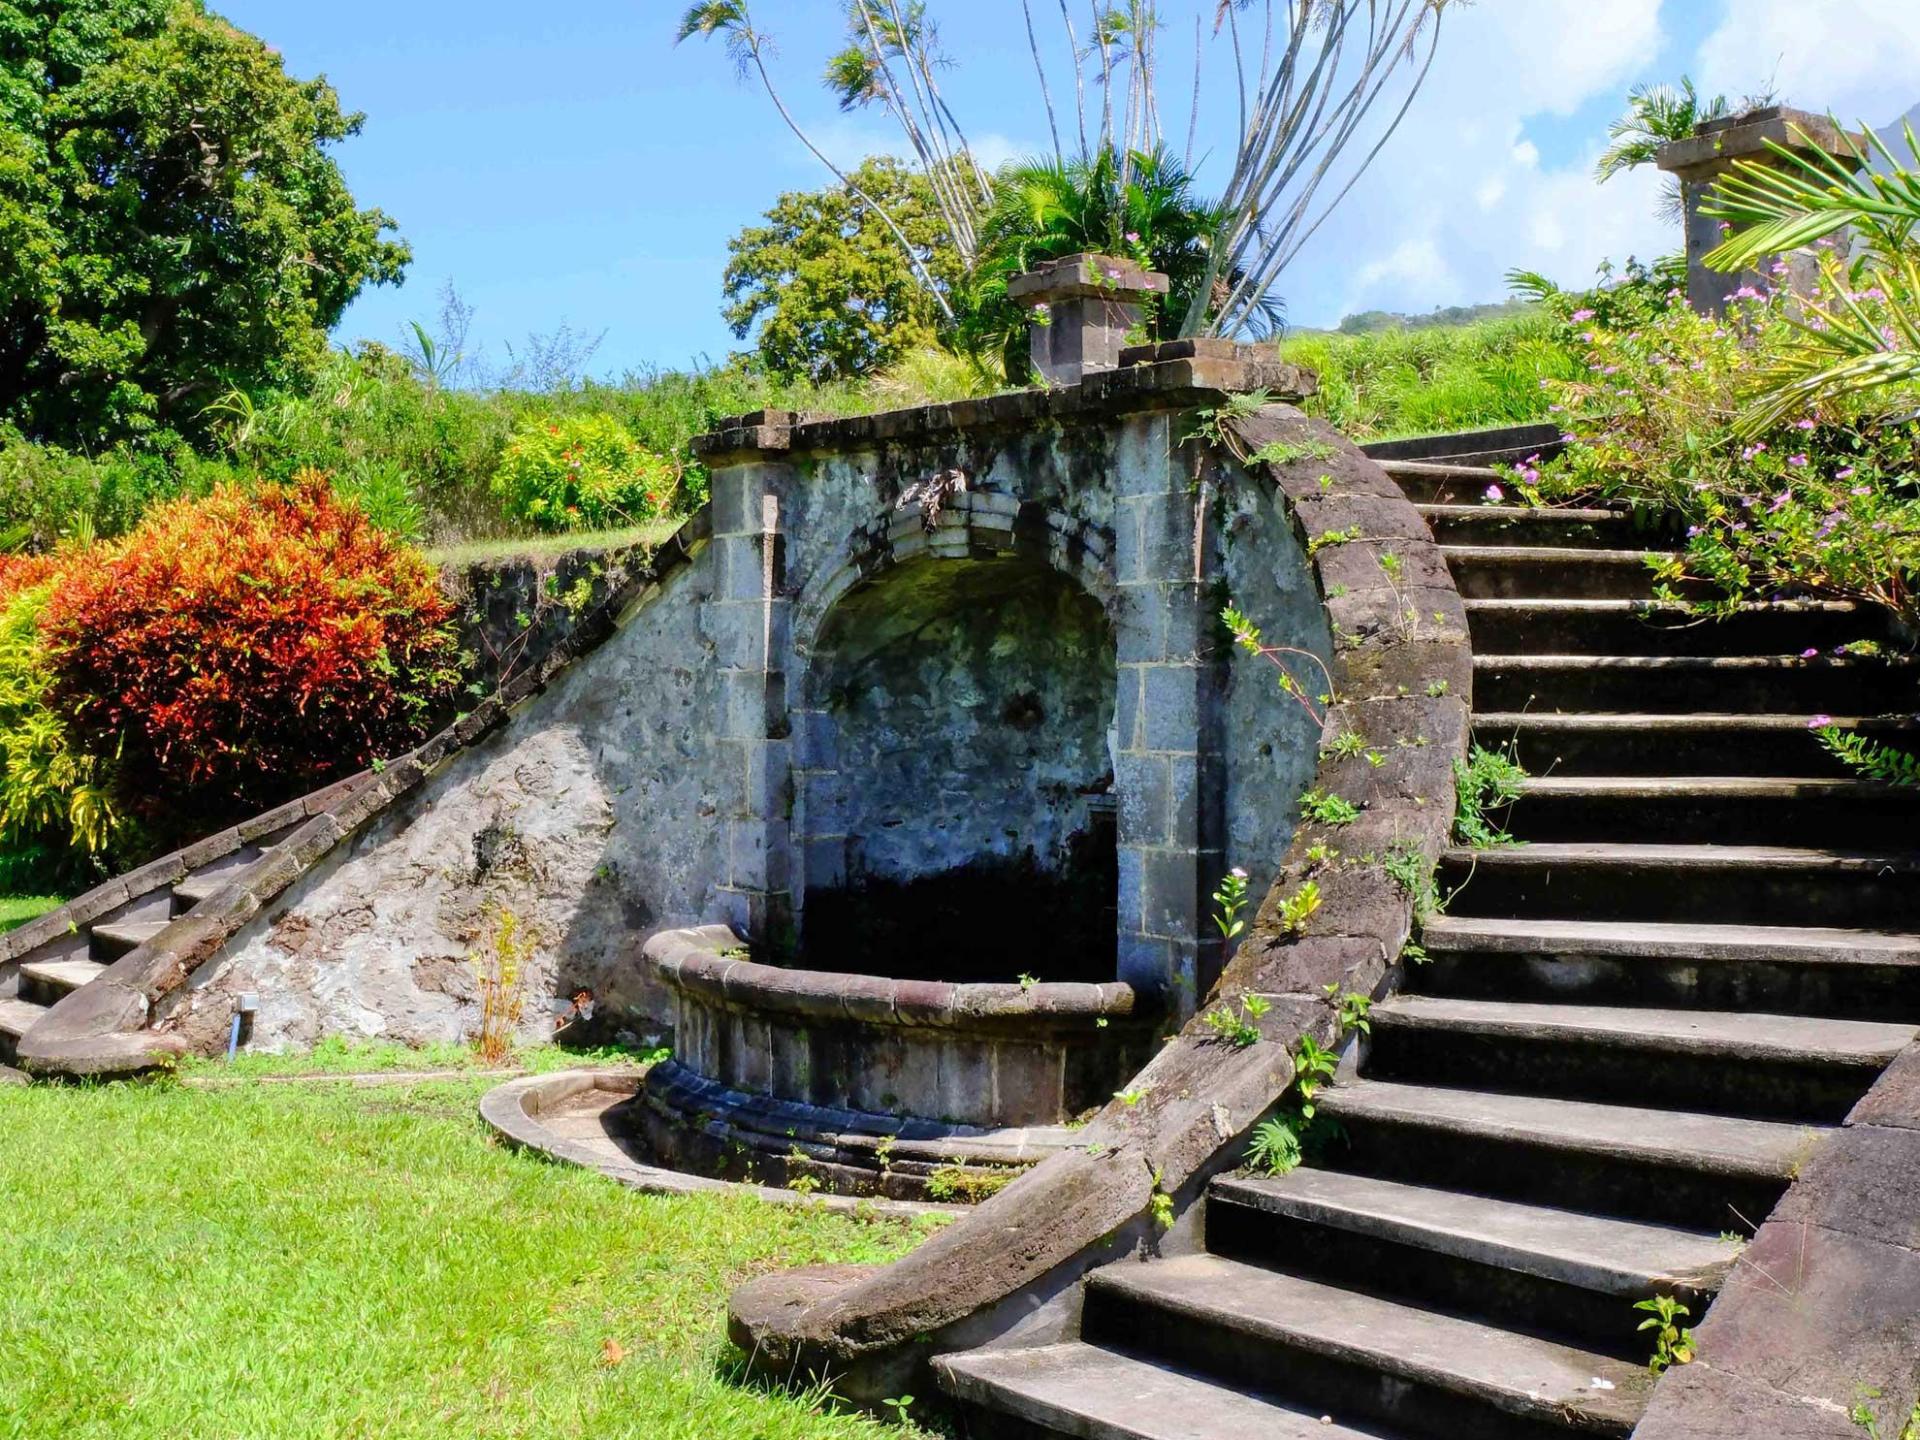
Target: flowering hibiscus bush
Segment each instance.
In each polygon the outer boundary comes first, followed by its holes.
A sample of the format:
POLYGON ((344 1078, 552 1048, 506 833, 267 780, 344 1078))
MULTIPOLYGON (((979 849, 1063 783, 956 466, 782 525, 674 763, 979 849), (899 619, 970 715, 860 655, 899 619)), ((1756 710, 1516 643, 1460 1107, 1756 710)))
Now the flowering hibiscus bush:
POLYGON ((672 461, 644 449, 619 422, 603 414, 582 414, 553 419, 538 419, 519 426, 508 443, 491 485, 512 515, 547 530, 596 529, 638 523, 669 512, 679 484, 679 471, 672 461))
POLYGON ((307 472, 288 485, 222 486, 203 500, 181 500, 159 507, 132 535, 62 565, 39 624, 54 702, 87 754, 113 758, 121 791, 153 814, 203 831, 215 822, 270 806, 409 747, 423 738, 459 678, 449 605, 425 556, 375 527, 358 506, 338 498, 322 475, 307 472))
MULTIPOLYGON (((1756 376, 1767 374, 1799 334, 1778 295, 1749 286, 1720 319, 1690 310, 1677 288, 1655 293, 1642 276, 1628 300, 1608 294, 1554 297, 1569 339, 1583 354, 1584 375, 1570 382, 1552 382, 1554 409, 1572 441, 1564 457, 1545 467, 1523 466, 1515 477, 1522 489, 1549 500, 1595 493, 1645 504, 1684 525, 1684 549, 1661 577, 1671 584, 1687 578, 1711 584, 1718 598, 1694 603, 1722 610, 1752 595, 1789 592, 1876 602, 1911 621, 1920 618, 1913 582, 1920 569, 1920 487, 1912 397, 1894 393, 1820 399, 1753 434, 1749 420, 1756 376)), ((1837 265, 1828 266, 1828 284, 1847 283, 1837 265)))

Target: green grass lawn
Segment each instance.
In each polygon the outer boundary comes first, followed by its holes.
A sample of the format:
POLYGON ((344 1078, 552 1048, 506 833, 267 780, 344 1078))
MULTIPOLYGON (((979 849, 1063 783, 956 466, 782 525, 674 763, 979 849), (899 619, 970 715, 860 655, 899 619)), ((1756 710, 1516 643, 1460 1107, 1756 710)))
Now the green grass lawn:
POLYGON ((65 903, 61 897, 45 896, 0 896, 0 933, 14 929, 65 903))
MULTIPOLYGON (((726 1293, 750 1275, 806 1262, 887 1260, 909 1250, 927 1230, 896 1220, 859 1220, 732 1196, 665 1198, 637 1196, 600 1177, 508 1151, 492 1142, 474 1111, 490 1081, 467 1079, 358 1088, 335 1084, 242 1084, 210 1090, 167 1082, 106 1087, 0 1087, 0 1330, 8 1360, 0 1398, 0 1435, 90 1440, 200 1436, 251 1440, 560 1437, 647 1440, 805 1440, 918 1433, 733 1382, 723 1331, 726 1293)), ((361 1053, 340 1068, 377 1068, 361 1053)))

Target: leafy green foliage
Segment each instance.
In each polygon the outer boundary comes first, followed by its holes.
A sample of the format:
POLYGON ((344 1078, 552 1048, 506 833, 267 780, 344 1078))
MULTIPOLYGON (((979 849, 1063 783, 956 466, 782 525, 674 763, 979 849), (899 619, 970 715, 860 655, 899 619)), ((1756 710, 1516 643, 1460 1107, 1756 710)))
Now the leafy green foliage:
POLYGON ((406 246, 382 237, 393 225, 380 211, 357 209, 329 149, 358 132, 361 117, 343 113, 330 85, 291 79, 275 51, 205 10, 200 0, 14 0, 0 9, 0 303, 0 415, 37 438, 92 445, 166 425, 186 429, 221 386, 295 383, 324 356, 326 332, 364 285, 398 281, 409 256, 406 246))
POLYGON ((1920 756, 1899 750, 1866 736, 1831 725, 1823 725, 1814 730, 1815 737, 1829 752, 1855 772, 1867 778, 1898 786, 1920 785, 1920 756))
POLYGON ((873 374, 936 342, 942 331, 940 311, 874 206, 885 207, 942 294, 954 290, 963 274, 927 180, 892 158, 866 160, 850 177, 859 194, 844 186, 781 195, 762 224, 744 229, 729 242, 730 260, 725 273, 726 321, 739 339, 753 335, 759 361, 771 374, 828 382, 873 374))
POLYGON ((671 505, 679 482, 671 461, 645 451, 619 422, 606 415, 586 414, 522 424, 509 440, 491 484, 511 515, 547 530, 606 528, 613 525, 630 525, 659 515, 671 505))
POLYGON ((1586 378, 1554 386, 1554 402, 1576 443, 1540 472, 1539 492, 1547 500, 1593 495, 1624 499, 1677 516, 1685 528, 1685 550, 1658 574, 1665 594, 1716 614, 1757 593, 1795 592, 1879 603, 1910 619, 1920 618, 1911 581, 1920 560, 1920 497, 1910 479, 1920 462, 1920 438, 1899 412, 1886 413, 1865 396, 1836 396, 1788 415, 1778 426, 1747 439, 1741 414, 1756 377, 1778 373, 1802 344, 1780 294, 1746 286, 1723 318, 1697 314, 1655 273, 1641 272, 1596 293, 1551 297, 1569 338, 1585 353, 1586 378), (1683 579, 1696 583, 1691 592, 1676 591, 1683 579))
POLYGON ((1786 339, 1768 356, 1754 383, 1759 395, 1737 426, 1740 437, 1752 440, 1800 414, 1891 387, 1909 389, 1920 382, 1920 244, 1913 232, 1920 219, 1920 141, 1910 124, 1903 127, 1909 159, 1903 163, 1871 129, 1864 143, 1848 139, 1844 159, 1815 148, 1810 155, 1779 149, 1788 163, 1779 168, 1743 163, 1718 182, 1706 211, 1740 227, 1706 258, 1711 266, 1734 271, 1810 244, 1823 248, 1820 286, 1804 301, 1804 313, 1788 318, 1786 339), (1830 238, 1850 228, 1858 257, 1843 265, 1830 238))
POLYGON ((1262 1038, 1258 1022, 1271 1011, 1271 1003, 1261 996, 1249 994, 1240 998, 1237 1006, 1225 1003, 1206 1014, 1205 1021, 1216 1037, 1237 1049, 1249 1048, 1262 1038))
POLYGON ((1648 1365, 1651 1373, 1658 1376, 1674 1365, 1690 1364, 1695 1357, 1695 1347, 1692 1331, 1679 1323, 1690 1315, 1689 1309, 1670 1296, 1655 1296, 1635 1302, 1634 1310, 1649 1312, 1649 1317, 1636 1328, 1641 1332, 1653 1332, 1654 1351, 1648 1365))
POLYGON ((1294 1128, 1278 1116, 1261 1122, 1253 1131, 1246 1157, 1248 1165, 1263 1173, 1276 1178, 1289 1173, 1302 1163, 1303 1155, 1301 1140, 1294 1128))
MULTIPOLYGON (((1677 84, 1642 84, 1631 88, 1627 111, 1609 126, 1609 145, 1596 164, 1595 179, 1602 184, 1621 173, 1654 163, 1662 145, 1693 137, 1699 124, 1728 116, 1733 108, 1724 94, 1703 100, 1689 77, 1683 76, 1677 84)), ((1661 215, 1678 224, 1684 216, 1684 202, 1678 177, 1669 177, 1662 189, 1661 215)))
POLYGON ((1508 750, 1495 750, 1475 744, 1467 757, 1453 760, 1456 789, 1455 835, 1459 842, 1480 849, 1513 843, 1511 835, 1498 828, 1487 816, 1489 810, 1506 808, 1520 797, 1528 774, 1508 750))
POLYGON ((963 296, 960 342, 972 355, 1000 359, 1010 379, 1027 375, 1027 311, 1007 298, 1007 283, 1045 261, 1085 251, 1130 259, 1169 276, 1170 294, 1145 324, 1150 335, 1164 338, 1177 334, 1187 307, 1206 275, 1209 240, 1222 219, 1217 206, 1197 194, 1192 178, 1166 150, 1132 154, 1124 177, 1119 155, 1105 147, 1089 159, 1023 161, 1004 166, 994 181, 994 203, 979 225, 979 255, 963 296))
POLYGON ((0 607, 0 889, 67 887, 98 876, 105 858, 124 832, 126 821, 113 794, 113 767, 73 743, 66 718, 51 702, 52 679, 38 625, 53 587, 50 581, 14 592, 0 607))
POLYGON ((1412 901, 1416 923, 1439 910, 1441 905, 1435 878, 1435 864, 1411 841, 1400 841, 1390 848, 1382 859, 1382 868, 1388 876, 1412 901))
POLYGON ((1340 796, 1312 789, 1301 794, 1300 807, 1302 818, 1312 823, 1333 826, 1344 826, 1357 820, 1361 813, 1359 807, 1340 796))
POLYGON ((1279 909, 1279 916, 1283 929, 1290 934, 1303 933, 1312 916, 1321 908, 1322 896, 1319 884, 1315 881, 1303 881, 1293 893, 1282 900, 1279 909))

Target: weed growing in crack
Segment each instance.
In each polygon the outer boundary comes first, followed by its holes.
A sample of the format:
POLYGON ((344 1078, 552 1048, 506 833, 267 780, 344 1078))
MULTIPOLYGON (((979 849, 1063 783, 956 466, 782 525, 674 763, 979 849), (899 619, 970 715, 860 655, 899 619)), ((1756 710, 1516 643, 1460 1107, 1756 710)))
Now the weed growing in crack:
POLYGON ((1301 817, 1312 823, 1334 826, 1344 826, 1357 820, 1361 813, 1359 807, 1342 797, 1316 789, 1309 789, 1300 796, 1301 817))
POLYGON ((1468 757, 1454 760, 1456 790, 1455 839, 1474 848, 1490 848, 1516 843, 1511 835, 1493 824, 1486 814, 1491 809, 1504 809, 1518 799, 1529 775, 1514 757, 1511 747, 1493 750, 1475 744, 1468 757))
POLYGON ((1205 1015, 1205 1021, 1216 1037, 1237 1049, 1249 1048, 1263 1037, 1257 1023, 1271 1011, 1271 1003, 1260 995, 1245 995, 1239 1000, 1237 1009, 1228 1003, 1205 1015))
POLYGON ((1672 1296, 1655 1296, 1635 1303, 1633 1309, 1649 1312, 1649 1318, 1636 1327, 1642 1332, 1653 1332, 1655 1350, 1649 1361, 1649 1371, 1657 1377, 1674 1365, 1690 1364, 1695 1357, 1695 1348, 1692 1331, 1679 1323, 1690 1316, 1689 1309, 1672 1296))

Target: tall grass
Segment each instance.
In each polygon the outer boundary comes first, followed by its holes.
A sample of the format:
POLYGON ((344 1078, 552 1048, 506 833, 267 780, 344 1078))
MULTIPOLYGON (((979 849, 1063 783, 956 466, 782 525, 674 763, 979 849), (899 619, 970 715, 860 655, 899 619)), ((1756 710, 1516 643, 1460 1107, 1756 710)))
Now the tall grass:
POLYGON ((1359 441, 1546 420, 1550 401, 1541 381, 1575 378, 1580 361, 1553 337, 1554 318, 1541 309, 1466 325, 1387 330, 1356 336, 1317 334, 1296 336, 1282 344, 1283 357, 1318 371, 1322 387, 1306 408, 1359 441))

